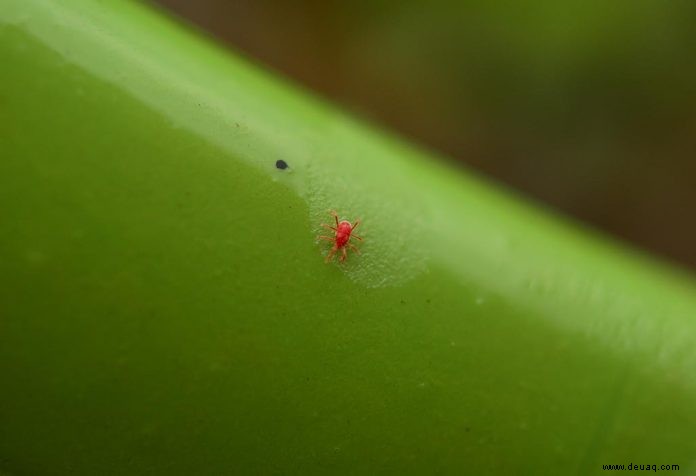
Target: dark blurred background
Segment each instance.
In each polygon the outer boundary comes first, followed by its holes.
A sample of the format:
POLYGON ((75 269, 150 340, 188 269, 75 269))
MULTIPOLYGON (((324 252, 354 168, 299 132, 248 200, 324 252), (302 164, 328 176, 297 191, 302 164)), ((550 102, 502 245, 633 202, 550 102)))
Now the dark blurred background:
POLYGON ((340 2, 330 1, 282 2, 267 0, 151 0, 203 29, 235 49, 350 109, 560 210, 690 268, 696 268, 696 4, 693 0, 622 0, 432 1, 389 0, 340 2))

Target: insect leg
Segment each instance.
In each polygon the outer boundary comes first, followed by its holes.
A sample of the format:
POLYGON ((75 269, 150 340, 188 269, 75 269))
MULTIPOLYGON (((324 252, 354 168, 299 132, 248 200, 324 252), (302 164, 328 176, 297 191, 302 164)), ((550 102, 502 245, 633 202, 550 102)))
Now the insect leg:
POLYGON ((342 256, 340 257, 340 261, 343 262, 346 260, 347 256, 347 251, 345 247, 343 247, 342 250, 342 256))
POLYGON ((338 216, 336 211, 332 210, 331 209, 330 214, 335 218, 336 226, 337 228, 339 225, 338 216))
POLYGON ((338 230, 334 227, 328 226, 330 225, 324 224, 322 222, 321 226, 328 229, 335 231, 336 231, 338 230))
POLYGON ((326 257, 325 262, 327 263, 331 260, 333 256, 336 252, 338 248, 335 245, 329 252, 327 256, 326 257))
POLYGON ((349 243, 348 244, 347 246, 357 254, 359 255, 361 254, 358 248, 353 245, 349 243))

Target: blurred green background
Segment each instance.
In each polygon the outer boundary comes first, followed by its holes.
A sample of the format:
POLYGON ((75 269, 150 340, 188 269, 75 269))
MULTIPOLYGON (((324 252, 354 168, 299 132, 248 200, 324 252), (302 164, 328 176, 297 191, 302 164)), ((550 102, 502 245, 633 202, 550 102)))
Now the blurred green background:
POLYGON ((601 0, 529 0, 524 2, 478 1, 441 1, 299 2, 204 0, 156 0, 158 4, 183 17, 252 58, 376 122, 380 123, 537 199, 682 265, 696 268, 696 222, 692 217, 696 194, 696 1, 623 0, 608 2, 601 0))

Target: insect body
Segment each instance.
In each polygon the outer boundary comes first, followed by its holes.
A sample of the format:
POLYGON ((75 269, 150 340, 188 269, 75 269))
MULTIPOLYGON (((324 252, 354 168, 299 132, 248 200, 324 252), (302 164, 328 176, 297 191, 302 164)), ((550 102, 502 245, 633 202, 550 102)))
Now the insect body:
POLYGON ((341 221, 339 222, 337 213, 331 210, 330 214, 334 217, 336 225, 335 227, 326 224, 322 224, 323 227, 334 232, 334 236, 319 236, 318 239, 332 242, 334 245, 330 250, 326 258, 326 262, 330 262, 335 253, 341 250, 342 253, 339 259, 340 262, 346 261, 347 256, 347 248, 349 248, 358 254, 360 253, 357 247, 350 243, 350 239, 355 238, 362 242, 362 238, 356 235, 352 234, 353 230, 358 226, 360 222, 359 220, 352 224, 347 221, 341 221))

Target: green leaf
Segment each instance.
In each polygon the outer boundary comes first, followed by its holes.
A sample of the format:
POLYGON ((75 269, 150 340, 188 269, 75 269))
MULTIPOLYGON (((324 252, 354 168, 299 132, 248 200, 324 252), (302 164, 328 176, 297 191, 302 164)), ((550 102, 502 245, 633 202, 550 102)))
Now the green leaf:
POLYGON ((420 150, 365 125, 314 99, 142 6, 115 0, 8 0, 0 11, 0 472, 25 474, 600 474, 602 464, 674 464, 693 469, 696 446, 696 288, 693 279, 542 210, 463 171, 452 170, 420 150), (360 218, 361 252, 341 264, 323 262, 329 244, 317 240, 331 208, 350 221, 360 218), (290 168, 275 168, 281 158, 290 168))

